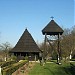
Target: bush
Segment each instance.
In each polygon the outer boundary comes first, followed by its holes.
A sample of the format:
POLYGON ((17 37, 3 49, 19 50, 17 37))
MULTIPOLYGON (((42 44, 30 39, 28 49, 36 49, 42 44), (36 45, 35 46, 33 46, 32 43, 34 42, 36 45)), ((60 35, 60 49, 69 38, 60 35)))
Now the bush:
POLYGON ((17 60, 17 57, 13 55, 11 57, 12 60, 17 60))
POLYGON ((4 75, 10 75, 14 72, 21 67, 26 63, 29 61, 26 60, 22 60, 24 61, 21 61, 17 63, 13 64, 8 68, 4 69, 2 73, 4 75))
POLYGON ((28 56, 25 56, 25 60, 28 60, 28 56))
POLYGON ((3 67, 8 66, 12 64, 16 63, 16 61, 8 61, 1 63, 0 66, 3 67))

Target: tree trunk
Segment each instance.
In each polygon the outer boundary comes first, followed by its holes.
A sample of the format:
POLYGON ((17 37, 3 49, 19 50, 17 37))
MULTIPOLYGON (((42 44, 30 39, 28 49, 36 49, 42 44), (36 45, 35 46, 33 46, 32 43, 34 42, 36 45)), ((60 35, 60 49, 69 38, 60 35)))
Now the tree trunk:
POLYGON ((70 53, 70 61, 72 58, 72 50, 70 53))
POLYGON ((1 70, 1 65, 0 68, 0 75, 2 75, 1 70))

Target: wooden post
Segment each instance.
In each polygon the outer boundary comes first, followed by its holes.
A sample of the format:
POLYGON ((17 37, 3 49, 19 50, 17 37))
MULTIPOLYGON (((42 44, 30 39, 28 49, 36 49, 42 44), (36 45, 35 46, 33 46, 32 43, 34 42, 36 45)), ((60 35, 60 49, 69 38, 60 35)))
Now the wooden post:
POLYGON ((17 53, 14 55, 17 56, 17 53))
POLYGON ((35 63, 36 61, 36 53, 35 55, 35 63))
POLYGON ((44 67, 45 59, 46 53, 45 55, 46 51, 46 47, 47 37, 46 39, 47 36, 45 32, 45 35, 44 46, 43 58, 42 60, 43 64, 44 67))
POLYGON ((60 34, 58 34, 58 54, 57 63, 60 64, 61 64, 61 55, 60 44, 60 34))
POLYGON ((20 55, 21 57, 21 52, 20 55))
POLYGON ((46 54, 46 43, 47 39, 46 36, 47 36, 45 32, 45 36, 44 45, 44 59, 46 55, 45 52, 46 54))
POLYGON ((46 39, 47 36, 45 32, 45 36, 44 45, 44 52, 46 52, 46 45, 47 37, 46 39))

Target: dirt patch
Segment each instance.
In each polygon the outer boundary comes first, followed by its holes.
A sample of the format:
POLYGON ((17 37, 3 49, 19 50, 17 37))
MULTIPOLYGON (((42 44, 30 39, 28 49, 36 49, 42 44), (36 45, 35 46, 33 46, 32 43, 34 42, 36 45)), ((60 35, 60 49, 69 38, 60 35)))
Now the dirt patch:
POLYGON ((11 74, 14 75, 28 75, 29 71, 32 69, 35 64, 35 62, 31 62, 27 63, 22 67, 17 70, 13 73, 11 74))

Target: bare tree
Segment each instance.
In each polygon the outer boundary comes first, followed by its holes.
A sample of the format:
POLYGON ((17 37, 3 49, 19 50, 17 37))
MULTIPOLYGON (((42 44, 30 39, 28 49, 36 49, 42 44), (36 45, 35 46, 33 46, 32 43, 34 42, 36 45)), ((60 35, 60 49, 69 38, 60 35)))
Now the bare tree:
POLYGON ((72 30, 70 29, 65 29, 65 31, 62 38, 63 38, 61 41, 62 54, 63 58, 64 56, 66 60, 67 56, 68 57, 71 59, 75 51, 75 25, 72 30))
POLYGON ((5 56, 5 59, 6 61, 9 53, 9 50, 13 49, 12 48, 9 42, 5 42, 7 43, 2 43, 0 46, 0 50, 3 51, 3 52, 5 56))

